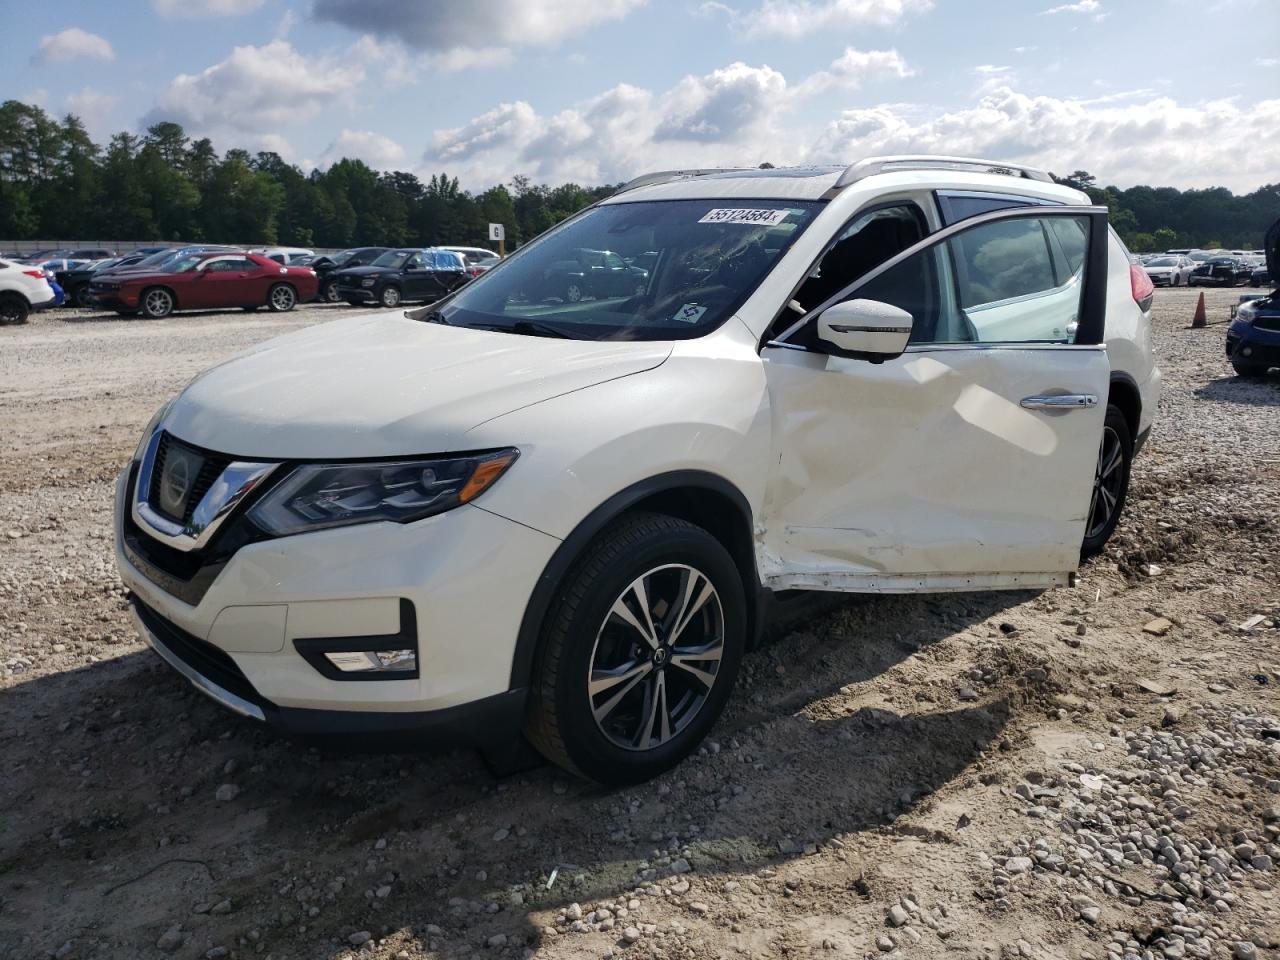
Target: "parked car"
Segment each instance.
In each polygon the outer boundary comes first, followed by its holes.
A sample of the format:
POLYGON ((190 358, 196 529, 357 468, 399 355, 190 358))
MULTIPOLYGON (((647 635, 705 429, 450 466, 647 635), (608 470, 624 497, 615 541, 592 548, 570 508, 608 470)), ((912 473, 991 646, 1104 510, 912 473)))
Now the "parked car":
POLYGON ((350 267, 369 266, 390 248, 384 247, 360 247, 341 251, 332 255, 320 255, 309 265, 316 271, 320 281, 320 293, 318 299, 328 302, 340 302, 343 298, 339 295, 333 274, 338 270, 350 267))
POLYGON ((1273 276, 1268 265, 1264 263, 1262 266, 1255 267, 1251 274, 1250 282, 1253 287, 1266 287, 1271 285, 1273 276))
POLYGON ((647 290, 649 274, 647 270, 628 264, 620 254, 610 250, 579 248, 568 251, 564 259, 548 265, 541 276, 529 278, 529 286, 523 293, 533 302, 557 299, 567 303, 576 303, 585 299, 624 298, 643 294, 647 290))
POLYGON ((151 254, 136 262, 107 268, 99 272, 115 274, 136 273, 163 271, 170 265, 185 257, 195 254, 226 252, 239 252, 238 248, 222 245, 196 245, 183 247, 165 248, 151 254))
POLYGON ((286 247, 268 247, 266 248, 251 248, 249 252, 262 255, 284 265, 301 265, 296 262, 304 258, 311 258, 315 256, 314 251, 306 248, 286 247))
MULTIPOLYGON (((1264 376, 1270 369, 1280 365, 1280 286, 1276 286, 1270 295, 1241 303, 1227 331, 1225 349, 1227 358, 1238 375, 1244 377, 1264 376)), ((1280 219, 1269 228, 1265 238, 1265 248, 1267 287, 1277 283, 1274 278, 1280 273, 1280 219)))
POLYGON ((238 307, 251 311, 265 305, 273 311, 289 311, 298 303, 314 299, 319 283, 315 272, 306 267, 286 267, 260 255, 235 252, 187 253, 155 270, 111 273, 93 278, 90 285, 90 295, 94 303, 124 315, 140 314, 156 320, 178 310, 238 307))
POLYGON ((1149 337, 1152 284, 1084 193, 1054 183, 1048 174, 1000 162, 901 158, 864 160, 844 170, 693 172, 645 177, 525 245, 502 265, 427 308, 316 325, 254 348, 201 374, 154 416, 116 487, 116 559, 143 636, 167 662, 213 699, 245 716, 306 733, 414 734, 511 758, 523 735, 565 769, 601 782, 627 783, 658 775, 697 748, 728 700, 743 653, 790 591, 903 592, 1040 588, 1068 582, 1083 553, 1101 549, 1122 514, 1132 459, 1149 432, 1160 389, 1149 337), (644 297, 532 303, 523 292, 580 250, 657 253, 644 297))
POLYGON ((1253 270, 1241 260, 1231 257, 1218 256, 1200 263, 1194 268, 1188 281, 1189 285, 1220 286, 1233 286, 1248 283, 1253 270))
POLYGON ((25 323, 31 312, 55 305, 58 295, 51 286, 44 270, 37 266, 0 259, 0 325, 25 323))
POLYGON ((1147 261, 1144 265, 1145 270, 1155 286, 1182 286, 1187 282, 1195 266, 1194 262, 1183 256, 1157 256, 1147 261))
POLYGON ((387 251, 367 266, 343 268, 330 274, 340 298, 353 305, 370 304, 393 308, 406 301, 435 301, 455 290, 470 279, 460 254, 438 248, 408 248, 387 251))
POLYGON ((67 301, 70 305, 78 307, 88 306, 89 285, 94 275, 100 272, 124 268, 137 264, 147 258, 144 253, 135 253, 126 256, 88 262, 55 272, 55 278, 65 292, 67 301))
POLYGON ((459 246, 445 246, 438 248, 459 253, 463 256, 468 275, 474 277, 492 268, 500 259, 496 253, 486 248, 459 246))

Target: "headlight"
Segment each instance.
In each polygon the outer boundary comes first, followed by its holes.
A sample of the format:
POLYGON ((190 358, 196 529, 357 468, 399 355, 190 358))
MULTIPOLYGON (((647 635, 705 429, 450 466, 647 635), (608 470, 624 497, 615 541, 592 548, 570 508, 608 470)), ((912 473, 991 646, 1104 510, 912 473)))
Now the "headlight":
POLYGON ((376 282, 376 278, 372 277, 366 277, 361 280, 361 286, 366 287, 372 287, 376 282))
POLYGON ((271 534, 282 536, 313 530, 377 521, 410 522, 454 508, 477 497, 492 485, 519 456, 515 448, 506 449, 456 458, 431 458, 391 462, 301 465, 248 512, 251 520, 271 534))
POLYGON ((141 460, 143 456, 148 442, 164 417, 174 402, 175 397, 162 405, 153 416, 145 428, 133 455, 133 460, 141 460))
POLYGON ((1253 322, 1257 309, 1256 304, 1251 301, 1247 301, 1239 305, 1236 314, 1236 319, 1248 324, 1253 322))

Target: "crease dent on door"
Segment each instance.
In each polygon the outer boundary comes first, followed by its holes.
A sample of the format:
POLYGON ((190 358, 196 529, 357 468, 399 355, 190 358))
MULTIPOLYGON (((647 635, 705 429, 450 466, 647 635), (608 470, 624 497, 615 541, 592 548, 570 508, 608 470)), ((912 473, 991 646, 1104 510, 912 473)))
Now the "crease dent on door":
MULTIPOLYGON (((1033 384, 1047 393, 1067 392, 1068 382, 1057 385, 1059 357, 1047 350, 1007 348, 912 352, 881 364, 781 351, 770 364, 776 428, 783 441, 765 525, 774 532, 758 555, 764 581, 774 589, 802 588, 879 592, 954 591, 1045 587, 1067 583, 1079 550, 1075 523, 1044 524, 1044 472, 1060 461, 1061 416, 1073 416, 1072 426, 1083 428, 1094 412, 1044 413, 1022 408, 1018 401, 1033 384), (940 449, 939 438, 961 440, 940 449), (1003 395, 984 384, 1005 384, 1003 395), (1047 530, 1063 534, 1046 543, 1047 530), (830 416, 833 400, 843 415, 830 416)), ((1058 477, 1056 490, 1066 502, 1088 503, 1088 476, 1058 477)), ((1076 349, 1068 368, 1106 364, 1104 352, 1076 349)))

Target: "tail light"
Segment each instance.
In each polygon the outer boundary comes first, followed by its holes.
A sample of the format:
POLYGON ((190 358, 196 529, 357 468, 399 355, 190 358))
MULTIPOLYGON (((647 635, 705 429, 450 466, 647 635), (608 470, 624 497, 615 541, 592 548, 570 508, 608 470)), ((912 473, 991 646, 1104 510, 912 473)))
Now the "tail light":
POLYGON ((46 274, 44 270, 40 269, 22 270, 23 275, 24 275, 38 279, 46 279, 46 274))
POLYGON ((1142 268, 1135 264, 1131 264, 1130 269, 1131 290, 1133 299, 1144 312, 1150 307, 1154 293, 1154 286, 1150 278, 1142 268))

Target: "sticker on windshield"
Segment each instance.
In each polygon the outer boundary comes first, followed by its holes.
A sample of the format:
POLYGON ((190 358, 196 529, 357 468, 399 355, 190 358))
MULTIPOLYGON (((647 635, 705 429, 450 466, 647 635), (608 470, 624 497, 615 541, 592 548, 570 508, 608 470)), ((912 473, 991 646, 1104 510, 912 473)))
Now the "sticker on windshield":
POLYGON ((788 216, 791 211, 787 209, 716 208, 709 211, 697 222, 702 223, 726 223, 767 226, 775 226, 782 222, 788 216))
POLYGON ((673 321, 693 324, 697 322, 706 311, 708 309, 695 303, 689 303, 682 306, 673 318, 673 321))

